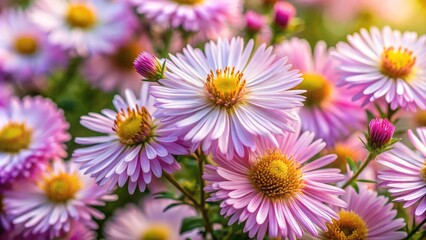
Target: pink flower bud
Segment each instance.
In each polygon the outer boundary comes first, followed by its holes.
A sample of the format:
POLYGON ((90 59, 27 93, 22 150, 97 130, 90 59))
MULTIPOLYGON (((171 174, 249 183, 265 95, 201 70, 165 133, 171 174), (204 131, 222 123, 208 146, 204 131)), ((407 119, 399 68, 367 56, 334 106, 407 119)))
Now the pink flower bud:
POLYGON ((253 32, 257 32, 261 30, 264 26, 265 24, 265 20, 263 16, 253 11, 248 11, 245 15, 246 27, 249 31, 253 32))
POLYGON ((386 119, 381 119, 377 118, 370 121, 369 125, 368 146, 373 149, 379 149, 389 143, 392 138, 393 135, 395 130, 395 126, 392 123, 386 119))
POLYGON ((296 11, 295 7, 291 4, 287 2, 276 2, 274 6, 274 21, 276 25, 282 28, 287 28, 291 20, 295 17, 296 13, 296 11))
POLYGON ((163 69, 162 65, 157 57, 151 53, 145 52, 141 52, 138 56, 134 61, 134 67, 135 69, 145 80, 150 81, 155 81, 155 82, 163 78, 163 69))

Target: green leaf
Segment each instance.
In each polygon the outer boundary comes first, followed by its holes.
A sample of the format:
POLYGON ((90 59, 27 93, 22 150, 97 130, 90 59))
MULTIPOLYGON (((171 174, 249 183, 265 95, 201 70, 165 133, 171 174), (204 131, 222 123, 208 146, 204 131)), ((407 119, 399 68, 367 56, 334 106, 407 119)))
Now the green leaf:
POLYGON ((154 193, 153 195, 155 199, 171 199, 176 200, 177 198, 175 194, 171 192, 157 192, 159 193, 154 193))
POLYGON ((377 183, 377 182, 373 180, 363 179, 359 179, 356 181, 360 182, 369 183, 377 183))
POLYGON ((354 173, 356 172, 358 168, 356 164, 352 158, 348 156, 346 157, 347 163, 348 163, 350 168, 354 173))
POLYGON ((182 234, 186 232, 194 230, 192 229, 200 228, 204 226, 203 219, 200 217, 189 217, 184 219, 183 220, 182 225, 180 231, 181 235, 182 234))
POLYGON ((355 190, 358 194, 359 192, 359 188, 355 180, 351 185, 355 190))
POLYGON ((173 203, 171 204, 170 204, 162 210, 164 211, 162 212, 165 212, 169 210, 174 207, 179 206, 184 204, 180 203, 173 203))
POLYGON ((366 110, 367 118, 369 123, 373 118, 374 120, 375 116, 370 110, 366 110))

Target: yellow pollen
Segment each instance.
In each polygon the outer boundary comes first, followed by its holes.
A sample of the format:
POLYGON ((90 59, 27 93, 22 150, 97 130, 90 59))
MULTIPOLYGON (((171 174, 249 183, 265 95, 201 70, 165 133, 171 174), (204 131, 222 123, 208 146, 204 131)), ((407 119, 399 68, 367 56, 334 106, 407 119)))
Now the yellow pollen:
POLYGON ((129 145, 133 145, 142 144, 149 141, 153 136, 153 122, 151 116, 144 106, 140 108, 136 105, 136 109, 132 109, 128 108, 127 111, 122 110, 117 113, 115 122, 113 129, 119 137, 122 144, 129 145))
POLYGON ((426 110, 420 110, 416 112, 415 116, 415 120, 416 124, 420 127, 426 127, 426 110))
POLYGON ((426 182, 426 160, 425 158, 424 164, 421 170, 420 171, 420 175, 423 181, 426 182))
POLYGON ((332 87, 322 75, 314 73, 303 73, 303 81, 295 89, 306 90, 307 92, 303 94, 306 98, 304 104, 306 107, 310 107, 319 106, 331 95, 332 87))
POLYGON ((140 239, 141 240, 167 240, 171 239, 171 234, 170 227, 164 224, 156 224, 151 226, 146 230, 145 230, 140 239))
POLYGON ((406 81, 408 80, 413 71, 413 67, 416 62, 416 57, 414 56, 412 51, 406 48, 399 47, 397 50, 393 47, 388 47, 390 48, 385 48, 383 54, 382 52, 381 72, 387 76, 394 79, 402 78, 406 81))
POLYGON ((26 55, 32 55, 37 52, 38 48, 38 41, 35 37, 27 35, 23 35, 17 37, 14 42, 14 48, 19 54, 26 55))
POLYGON ((175 2, 179 4, 186 5, 195 5, 204 3, 205 0, 172 0, 175 2))
POLYGON ((208 74, 206 83, 205 84, 205 89, 207 93, 208 98, 216 105, 221 107, 230 108, 236 104, 242 101, 245 94, 246 93, 245 88, 246 81, 241 79, 243 79, 243 73, 239 71, 235 71, 235 68, 226 67, 225 70, 220 69, 216 70, 216 74, 212 71, 208 74))
POLYGON ((82 187, 82 183, 77 174, 77 173, 70 174, 68 173, 62 172, 55 175, 50 175, 43 179, 43 182, 40 184, 46 195, 49 200, 56 203, 65 203, 70 200, 74 199, 76 194, 82 187))
POLYGON ((32 134, 32 130, 26 127, 25 123, 20 123, 10 122, 4 126, 0 130, 0 152, 13 153, 17 153, 24 149, 28 148, 31 142, 32 134))
POLYGON ((71 4, 68 8, 66 16, 66 20, 68 24, 72 27, 84 29, 88 29, 94 26, 97 20, 96 14, 94 10, 84 4, 71 4))
POLYGON ((291 159, 289 159, 276 150, 268 150, 265 155, 257 159, 255 164, 251 168, 249 175, 252 183, 256 189, 270 199, 275 200, 282 200, 291 198, 301 191, 303 183, 301 171, 298 164, 291 159))
POLYGON ((330 164, 329 163, 328 167, 341 169, 342 173, 346 173, 347 156, 351 158, 355 161, 359 160, 360 154, 360 153, 352 149, 352 148, 341 143, 337 143, 333 149, 329 151, 326 152, 329 154, 336 154, 337 156, 336 160, 330 164))
POLYGON ((117 49, 117 50, 114 54, 110 56, 111 61, 119 68, 123 70, 129 70, 133 71, 134 68, 133 65, 134 60, 136 59, 139 53, 143 50, 141 46, 139 46, 137 42, 133 41, 121 47, 117 49))
POLYGON ((355 212, 351 211, 341 210, 339 213, 339 219, 334 219, 331 223, 327 223, 328 231, 324 233, 324 238, 331 240, 366 240, 367 238, 368 229, 365 223, 355 212))

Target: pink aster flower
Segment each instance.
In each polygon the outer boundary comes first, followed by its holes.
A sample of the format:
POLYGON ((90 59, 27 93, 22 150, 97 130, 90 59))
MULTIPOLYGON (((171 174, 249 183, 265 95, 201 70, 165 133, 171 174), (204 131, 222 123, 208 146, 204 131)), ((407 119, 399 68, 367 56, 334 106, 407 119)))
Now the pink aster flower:
POLYGON ((320 234, 319 239, 337 240, 344 239, 365 239, 386 240, 390 239, 395 240, 402 240, 407 234, 403 231, 399 231, 406 225, 402 218, 394 218, 397 214, 396 210, 393 210, 393 204, 388 202, 387 198, 383 196, 378 196, 377 192, 361 188, 358 194, 352 187, 348 187, 343 198, 348 206, 340 209, 338 218, 333 219, 333 223, 327 223, 327 230, 320 234))
POLYGON ((184 218, 196 216, 196 212, 192 208, 183 205, 170 209, 165 212, 163 211, 167 206, 173 202, 169 200, 162 200, 149 198, 142 200, 140 206, 131 203, 121 209, 116 210, 111 220, 106 223, 105 228, 105 235, 107 240, 125 240, 154 239, 169 239, 174 240, 183 239, 203 239, 197 234, 196 230, 182 235, 180 235, 180 229, 184 218))
POLYGON ((348 85, 357 89, 358 93, 354 96, 354 100, 364 98, 364 104, 370 102, 374 102, 378 99, 385 99, 390 105, 393 110, 399 107, 413 111, 417 108, 426 109, 426 73, 424 69, 426 68, 426 36, 418 37, 416 32, 400 32, 385 26, 382 30, 372 27, 369 32, 365 29, 361 29, 360 33, 356 33, 348 36, 348 43, 338 42, 335 57, 340 61, 339 68, 342 73, 342 80, 348 85))
POLYGON ((11 182, 12 180, 23 177, 28 177, 36 171, 41 170, 48 164, 48 161, 58 159, 66 156, 65 146, 64 143, 70 139, 70 135, 66 132, 69 126, 64 117, 63 113, 51 100, 38 97, 26 97, 21 100, 16 98, 12 98, 5 108, 0 108, 0 184, 11 182))
POLYGON ((51 238, 60 236, 65 232, 69 232, 72 228, 72 222, 78 221, 91 228, 98 227, 92 218, 102 219, 104 215, 93 207, 98 206, 103 206, 106 201, 112 201, 117 199, 115 195, 110 195, 105 189, 100 187, 89 177, 82 174, 78 169, 79 166, 73 162, 56 161, 49 169, 33 179, 27 179, 13 183, 11 190, 5 193, 4 203, 6 212, 12 217, 14 224, 23 224, 25 228, 24 234, 45 235, 51 238))
POLYGON ((242 4, 240 0, 234 0, 230 1, 226 0, 133 0, 133 3, 138 6, 138 12, 144 15, 153 22, 164 27, 171 27, 176 29, 181 28, 187 32, 201 33, 201 35, 210 39, 216 38, 223 35, 220 34, 229 26, 237 24, 243 19, 242 12, 242 4))
POLYGON ((287 131, 294 131, 291 123, 297 119, 297 114, 293 109, 302 106, 303 98, 300 94, 304 91, 292 89, 302 81, 297 70, 289 70, 291 65, 286 65, 286 59, 277 59, 272 53, 272 47, 267 48, 263 43, 253 54, 253 40, 245 46, 242 38, 234 38, 230 41, 219 39, 217 43, 211 42, 206 44, 204 52, 188 46, 183 53, 176 56, 171 55, 171 60, 166 62, 165 80, 160 80, 161 85, 152 87, 152 95, 156 97, 157 116, 164 117, 168 124, 174 124, 176 132, 192 143, 192 151, 201 145, 205 152, 220 151, 231 159, 235 152, 240 156, 244 156, 244 147, 256 148, 255 137, 268 137, 278 146, 275 134, 280 135, 287 131))
POLYGON ((271 238, 295 239, 299 238, 307 232, 315 236, 322 230, 326 230, 326 223, 338 216, 329 206, 346 207, 345 203, 338 196, 344 194, 343 190, 335 186, 331 185, 343 179, 343 175, 339 174, 340 170, 331 168, 320 169, 336 159, 336 155, 328 155, 309 161, 325 147, 325 143, 320 140, 314 141, 314 134, 306 132, 299 136, 299 129, 294 133, 288 133, 283 136, 278 137, 279 147, 275 147, 270 141, 259 140, 256 152, 247 152, 244 158, 235 157, 232 162, 219 155, 214 159, 218 166, 207 165, 203 178, 208 181, 206 191, 211 193, 210 201, 221 201, 221 214, 230 217, 229 224, 245 222, 244 232, 248 232, 250 239, 257 235, 257 239, 263 239, 266 233, 271 238))
POLYGON ((296 89, 308 90, 305 94, 306 100, 303 107, 300 111, 303 130, 314 132, 319 138, 324 139, 328 147, 332 147, 336 142, 346 138, 351 134, 352 130, 362 127, 365 115, 359 104, 354 104, 348 96, 353 96, 353 91, 343 88, 339 88, 337 84, 339 76, 336 70, 337 64, 331 57, 324 42, 317 42, 313 54, 309 44, 306 40, 294 38, 279 45, 276 52, 280 57, 288 56, 288 62, 296 69, 300 69, 303 74, 303 81, 296 89))
POLYGON ((141 78, 133 68, 133 62, 140 52, 145 51, 153 51, 152 45, 147 36, 140 36, 142 37, 132 39, 122 44, 111 54, 100 54, 92 56, 85 62, 84 73, 90 83, 97 87, 99 87, 105 91, 112 91, 118 89, 123 90, 129 88, 136 91, 140 88, 140 80, 141 78))
POLYGON ((143 192, 153 177, 161 178, 163 171, 171 173, 180 168, 173 155, 184 155, 188 153, 185 147, 179 144, 178 138, 174 135, 175 129, 167 128, 151 115, 156 110, 153 106, 154 100, 148 92, 149 84, 144 82, 140 91, 140 99, 136 98, 132 91, 126 89, 125 94, 126 100, 117 95, 113 101, 116 111, 108 109, 102 110, 102 114, 92 113, 81 118, 81 124, 88 129, 105 134, 105 136, 75 138, 77 143, 90 146, 76 150, 73 155, 76 162, 83 163, 81 169, 94 178, 101 186, 108 182, 112 188, 117 184, 120 188, 128 181, 128 189, 132 194, 138 185, 143 192))
POLYGON ((120 43, 130 38, 136 26, 137 22, 128 4, 120 1, 90 0, 59 0, 55 1, 47 0, 37 0, 32 10, 31 16, 34 22, 40 26, 45 31, 49 32, 49 40, 53 43, 60 45, 66 49, 71 49, 76 50, 78 54, 83 55, 90 53, 112 53, 120 43))
POLYGON ((382 185, 388 189, 392 196, 396 197, 393 201, 405 202, 404 209, 416 203, 419 203, 414 214, 418 216, 425 214, 426 210, 426 128, 418 128, 416 130, 418 137, 410 130, 408 132, 408 136, 412 144, 416 149, 418 151, 415 152, 402 143, 396 143, 393 147, 393 149, 380 155, 378 162, 390 169, 379 172, 378 178, 382 180, 382 185))
POLYGON ((0 16, 0 43, 0 67, 3 72, 8 74, 18 81, 22 81, 38 75, 44 75, 49 73, 56 67, 65 64, 65 55, 59 48, 49 43, 45 33, 28 19, 27 13, 12 10, 0 16))

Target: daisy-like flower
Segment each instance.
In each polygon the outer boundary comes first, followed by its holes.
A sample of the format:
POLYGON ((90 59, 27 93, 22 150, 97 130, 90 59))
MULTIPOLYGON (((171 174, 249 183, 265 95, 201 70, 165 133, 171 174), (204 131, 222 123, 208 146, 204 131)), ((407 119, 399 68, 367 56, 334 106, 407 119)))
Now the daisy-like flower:
POLYGON ((49 169, 33 179, 26 179, 22 181, 18 181, 13 184, 11 190, 5 193, 4 204, 6 212, 11 216, 14 224, 23 224, 25 228, 25 234, 45 235, 51 238, 60 236, 65 232, 70 232, 73 221, 78 221, 91 228, 98 227, 92 218, 102 219, 104 215, 93 207, 105 205, 105 201, 112 201, 118 198, 114 195, 110 195, 105 188, 100 187, 89 177, 84 175, 78 170, 79 165, 73 162, 56 161, 49 169))
POLYGON ((388 189, 392 196, 396 197, 393 201, 405 202, 404 209, 416 203, 419 203, 415 211, 415 215, 420 216, 426 212, 426 128, 418 128, 416 130, 418 137, 410 130, 408 132, 408 136, 413 146, 416 148, 417 152, 415 152, 402 143, 397 143, 393 145, 393 149, 380 155, 378 162, 383 165, 389 168, 388 170, 380 171, 378 178, 383 181, 381 184, 388 189))
POLYGON ((112 91, 118 89, 123 90, 129 88, 133 90, 138 90, 140 87, 140 77, 134 69, 133 66, 133 62, 141 51, 147 51, 152 52, 152 45, 147 36, 141 36, 138 38, 133 38, 120 46, 111 54, 106 55, 100 54, 90 57, 85 65, 84 72, 90 82, 95 86, 99 87, 105 91, 112 91))
POLYGON ((203 36, 212 39, 220 36, 227 26, 238 24, 242 19, 242 4, 240 0, 234 0, 230 1, 226 0, 132 0, 134 4, 138 6, 138 12, 145 15, 149 19, 160 26, 167 27, 171 26, 171 27, 176 29, 181 28, 185 31, 199 33, 203 36))
POLYGON ((413 111, 417 108, 426 109, 426 63, 426 36, 418 37, 416 32, 400 32, 385 26, 382 30, 372 27, 369 32, 365 29, 361 29, 360 33, 356 33, 348 36, 348 43, 338 42, 335 57, 340 61, 339 68, 342 74, 342 80, 351 87, 355 87, 358 93, 354 96, 354 100, 364 98, 364 104, 375 101, 378 99, 385 99, 390 105, 393 110, 399 107, 413 111))
POLYGON ((330 185, 344 179, 343 175, 339 174, 340 170, 331 168, 320 169, 336 159, 336 155, 327 155, 309 162, 318 153, 325 147, 325 143, 320 140, 314 141, 314 134, 306 132, 299 136, 299 129, 295 133, 288 133, 278 138, 279 146, 278 148, 269 141, 259 140, 258 147, 255 152, 248 152, 244 158, 234 158, 232 163, 219 155, 214 159, 219 166, 207 165, 203 178, 207 181, 206 191, 211 193, 210 201, 221 201, 221 214, 230 217, 229 224, 245 222, 244 231, 248 233, 251 238, 257 234, 257 239, 262 239, 268 233, 269 238, 297 239, 308 232, 316 237, 320 230, 326 230, 326 223, 337 217, 337 213, 328 206, 345 207, 345 203, 337 197, 345 192, 336 186, 330 185))
POLYGON ((105 235, 107 240, 126 240, 155 239, 164 240, 168 239, 172 240, 185 239, 202 239, 201 236, 197 235, 197 231, 186 233, 180 236, 180 230, 183 218, 196 216, 195 212, 192 208, 183 205, 170 209, 165 212, 163 211, 172 201, 168 200, 148 199, 144 199, 139 206, 133 204, 129 204, 122 209, 117 210, 111 220, 108 221, 105 226, 105 235))
POLYGON ((240 156, 244 156, 244 147, 255 148, 255 140, 256 136, 269 138, 278 145, 275 134, 280 135, 287 131, 294 131, 291 123, 297 119, 297 114, 293 109, 302 106, 303 96, 301 96, 302 90, 291 90, 302 81, 297 70, 289 70, 291 65, 286 65, 286 59, 276 59, 271 47, 267 48, 264 44, 252 55, 253 45, 252 39, 245 47, 242 38, 234 38, 230 41, 220 39, 216 42, 206 43, 204 53, 199 49, 194 49, 190 46, 184 49, 184 53, 176 56, 171 55, 171 60, 166 62, 165 80, 160 80, 161 85, 152 87, 152 95, 156 97, 157 116, 164 117, 165 121, 175 125, 175 131, 186 140, 191 141, 192 151, 201 145, 204 151, 208 152, 218 150, 227 155, 230 160, 235 152, 240 156))
POLYGON ((27 13, 18 11, 9 11, 0 16, 0 43, 0 66, 1 70, 19 81, 27 80, 32 77, 39 75, 44 75, 52 71, 55 66, 59 66, 65 63, 65 55, 59 48, 49 43, 45 33, 28 19, 27 13))
POLYGON ((12 180, 23 177, 28 177, 36 171, 41 170, 47 165, 49 160, 53 160, 67 156, 64 143, 70 139, 70 135, 66 132, 69 126, 64 117, 63 113, 51 100, 38 97, 26 97, 21 100, 13 97, 6 106, 0 109, 0 184, 11 182, 12 180))
POLYGON ((184 155, 188 153, 186 149, 179 142, 178 138, 174 135, 175 129, 167 128, 156 120, 151 114, 156 110, 153 106, 154 100, 149 93, 149 83, 143 83, 138 100, 130 89, 125 91, 126 100, 117 95, 113 101, 116 111, 108 109, 102 110, 102 114, 92 113, 81 118, 81 124, 86 128, 108 135, 104 136, 75 138, 77 143, 90 146, 76 150, 73 155, 76 162, 83 163, 81 169, 95 178, 101 186, 108 182, 112 188, 117 184, 121 188, 127 181, 129 192, 133 193, 138 185, 140 191, 144 191, 146 187, 151 181, 152 177, 160 178, 163 171, 171 173, 180 168, 173 155, 184 155))
POLYGON ((352 187, 348 187, 342 199, 347 203, 347 207, 339 210, 338 218, 333 219, 332 223, 327 223, 327 230, 320 234, 320 236, 316 239, 339 240, 346 240, 355 239, 360 240, 364 239, 379 240, 388 240, 386 239, 398 240, 403 239, 407 234, 403 231, 398 231, 405 226, 405 221, 401 218, 394 219, 397 213, 396 210, 392 210, 393 204, 388 202, 387 198, 383 196, 378 196, 377 192, 361 188, 358 194, 352 187))
POLYGON ((294 69, 300 69, 303 74, 303 82, 296 88, 306 90, 306 101, 300 111, 303 130, 314 132, 318 138, 322 138, 326 142, 328 147, 331 147, 338 141, 348 137, 352 130, 363 126, 364 114, 362 109, 359 104, 353 103, 348 96, 353 96, 353 91, 343 88, 339 88, 336 86, 339 79, 339 75, 335 69, 337 65, 330 55, 324 42, 318 42, 315 47, 313 55, 309 44, 306 40, 294 38, 279 45, 276 52, 280 56, 288 56, 288 61, 294 69))
POLYGON ((80 0, 59 0, 55 1, 47 0, 37 0, 32 11, 31 16, 34 22, 40 26, 43 30, 49 32, 49 40, 53 43, 57 44, 67 49, 71 49, 76 50, 78 54, 83 55, 91 53, 112 53, 120 43, 130 38, 136 26, 137 22, 128 4, 122 1, 88 0, 84 1, 80 0))

